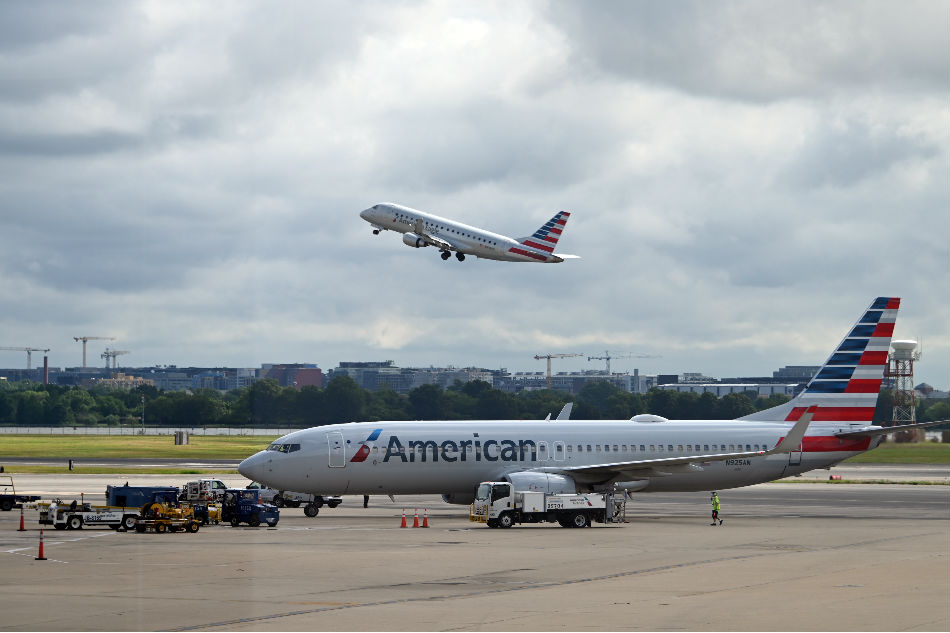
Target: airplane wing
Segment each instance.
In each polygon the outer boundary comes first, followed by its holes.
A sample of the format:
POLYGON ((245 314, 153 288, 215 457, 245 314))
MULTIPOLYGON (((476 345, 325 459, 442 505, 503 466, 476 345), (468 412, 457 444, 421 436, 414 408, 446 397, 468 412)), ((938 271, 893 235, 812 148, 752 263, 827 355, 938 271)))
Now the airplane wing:
POLYGON ((941 425, 950 423, 950 419, 930 422, 919 423, 887 427, 874 427, 861 430, 837 433, 834 436, 841 438, 847 438, 870 437, 904 431, 941 425))
POLYGON ((533 470, 585 476, 593 479, 613 477, 617 475, 628 475, 634 478, 667 475, 672 471, 702 470, 700 464, 709 462, 748 458, 778 454, 786 454, 799 449, 808 426, 818 406, 810 406, 789 432, 773 449, 762 451, 752 451, 630 461, 573 467, 544 467, 533 470))
POLYGON ((424 240, 428 245, 436 247, 442 250, 457 251, 461 250, 461 247, 446 239, 433 235, 425 230, 424 224, 421 219, 417 219, 413 227, 413 232, 424 240))

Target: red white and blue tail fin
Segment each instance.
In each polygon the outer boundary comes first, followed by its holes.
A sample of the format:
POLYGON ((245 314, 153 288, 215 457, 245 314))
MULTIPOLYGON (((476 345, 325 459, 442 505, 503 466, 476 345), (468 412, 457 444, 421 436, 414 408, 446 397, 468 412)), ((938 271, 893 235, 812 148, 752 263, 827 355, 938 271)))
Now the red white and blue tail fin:
POLYGON ((556 245, 566 225, 567 220, 570 216, 570 212, 564 211, 560 211, 541 227, 531 236, 518 239, 521 244, 533 248, 549 253, 553 253, 556 245))
POLYGON ((809 406, 818 405, 813 422, 839 422, 847 424, 871 424, 888 360, 888 354, 900 303, 900 298, 882 297, 875 299, 801 393, 787 403, 740 418, 750 420, 797 421, 809 406))

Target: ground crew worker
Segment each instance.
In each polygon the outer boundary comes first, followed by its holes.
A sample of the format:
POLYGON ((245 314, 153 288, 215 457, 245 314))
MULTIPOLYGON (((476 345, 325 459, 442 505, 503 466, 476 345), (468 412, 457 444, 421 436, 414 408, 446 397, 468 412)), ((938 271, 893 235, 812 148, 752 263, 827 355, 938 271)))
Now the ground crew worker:
POLYGON ((719 518, 719 512, 721 508, 720 500, 719 500, 717 492, 713 492, 711 497, 712 511, 712 521, 714 521, 710 524, 714 526, 718 524, 721 525, 723 520, 719 518))

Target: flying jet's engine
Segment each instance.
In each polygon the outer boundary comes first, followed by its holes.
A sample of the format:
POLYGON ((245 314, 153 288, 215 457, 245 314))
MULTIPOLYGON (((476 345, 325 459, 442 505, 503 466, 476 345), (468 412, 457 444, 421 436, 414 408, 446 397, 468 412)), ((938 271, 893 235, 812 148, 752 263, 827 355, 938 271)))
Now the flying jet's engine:
POLYGON ((427 246, 427 244, 424 239, 415 233, 408 232, 403 235, 402 241, 407 245, 414 248, 419 248, 427 246))
POLYGON ((504 480, 512 483, 516 491, 536 491, 551 494, 573 494, 577 492, 575 481, 568 476, 538 472, 516 472, 505 475, 504 480))
POLYGON ((450 504, 466 505, 470 505, 474 502, 475 498, 474 492, 470 493, 455 493, 443 494, 442 497, 443 501, 450 504))

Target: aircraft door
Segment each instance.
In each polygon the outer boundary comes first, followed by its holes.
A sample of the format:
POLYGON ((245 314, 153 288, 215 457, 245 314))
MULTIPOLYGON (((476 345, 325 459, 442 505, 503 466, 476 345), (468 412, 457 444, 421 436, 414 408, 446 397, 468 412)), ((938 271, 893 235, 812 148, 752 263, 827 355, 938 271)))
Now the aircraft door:
POLYGON ((335 431, 327 433, 329 461, 329 467, 333 468, 335 467, 340 468, 345 467, 345 446, 342 432, 335 431))
POLYGON ((789 466, 800 466, 802 457, 801 444, 797 448, 800 450, 792 451, 789 454, 789 466))

